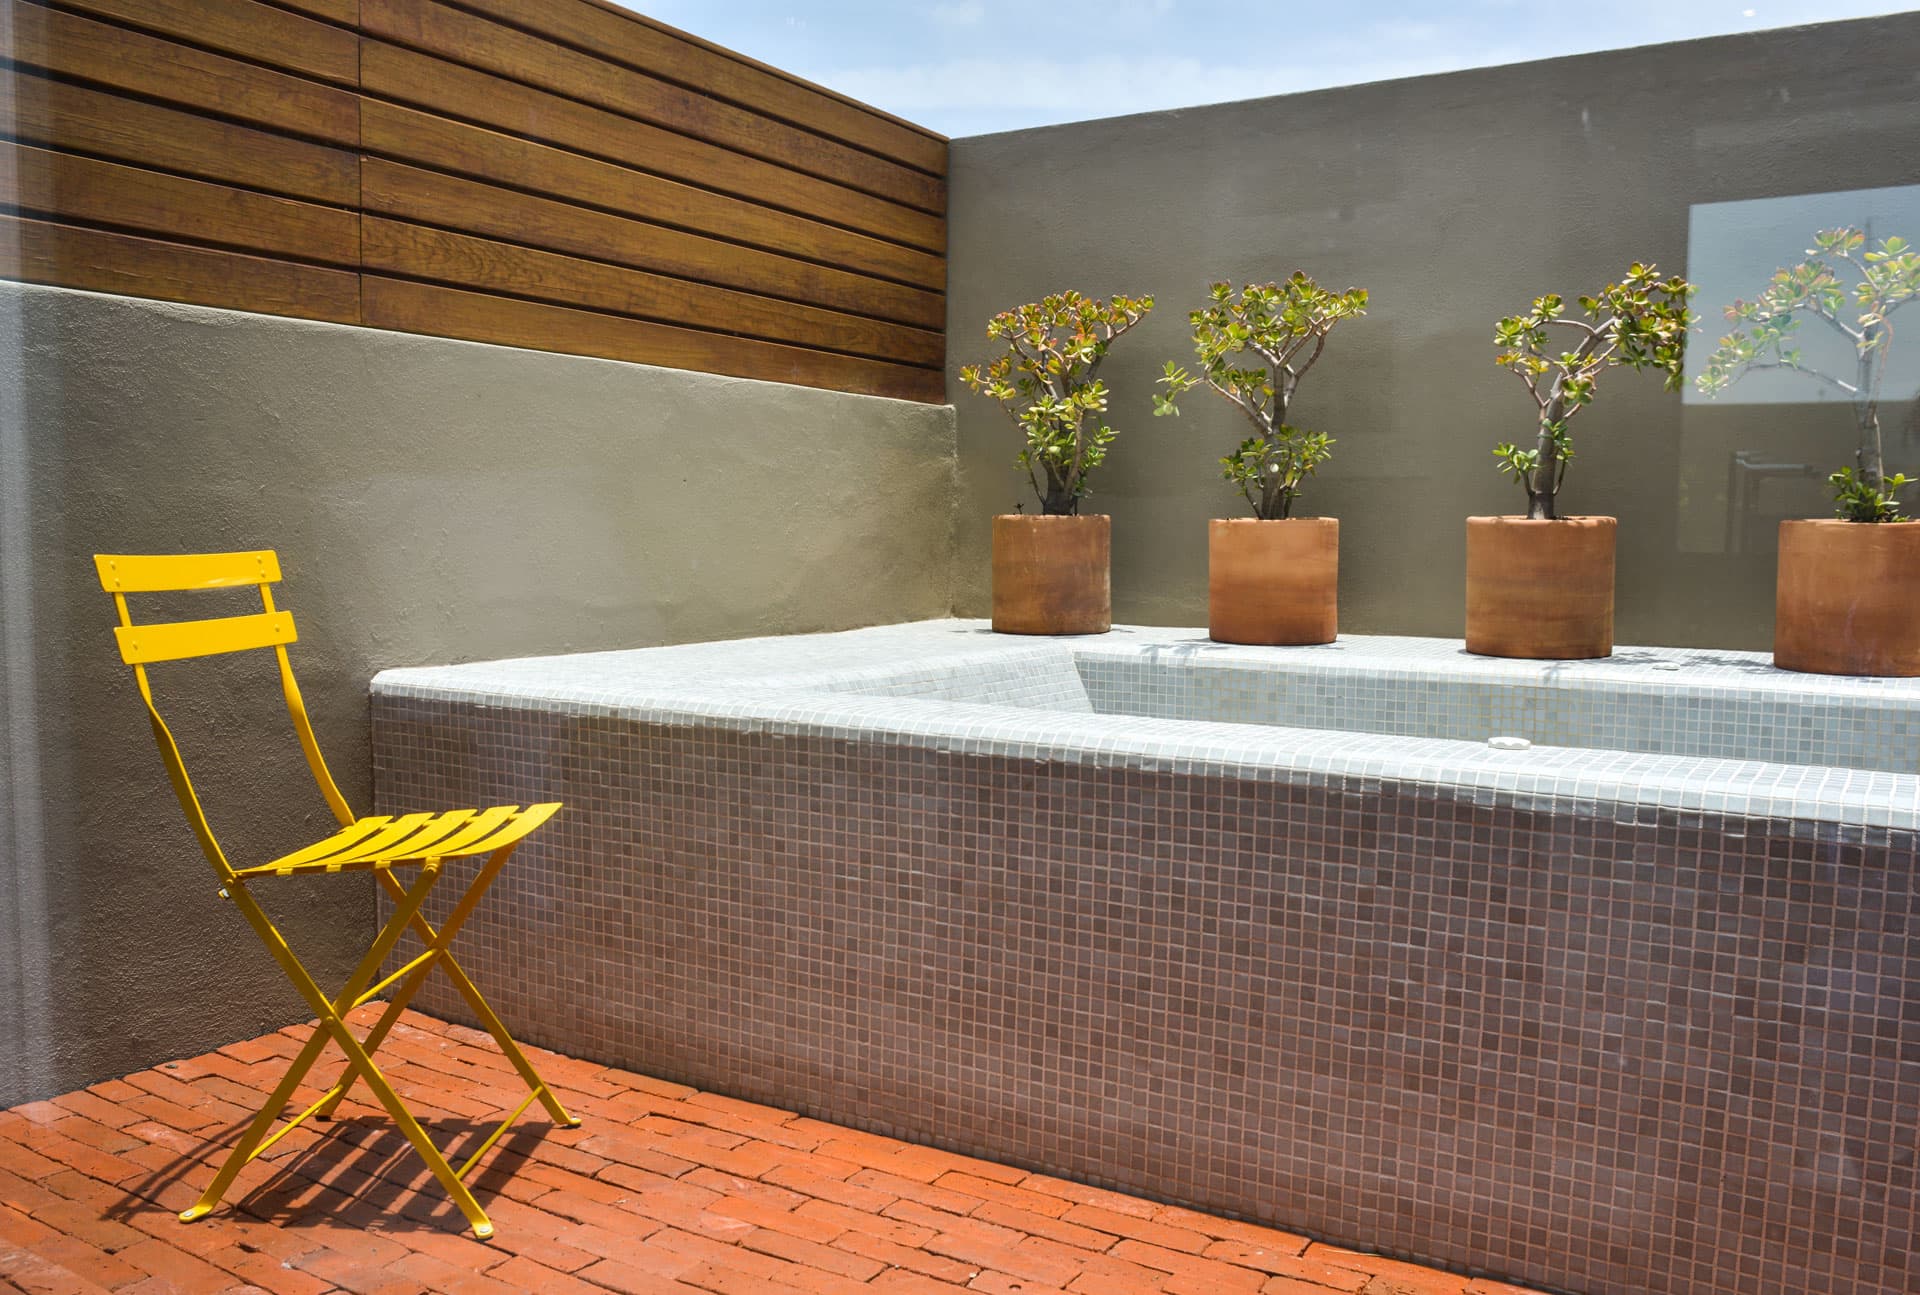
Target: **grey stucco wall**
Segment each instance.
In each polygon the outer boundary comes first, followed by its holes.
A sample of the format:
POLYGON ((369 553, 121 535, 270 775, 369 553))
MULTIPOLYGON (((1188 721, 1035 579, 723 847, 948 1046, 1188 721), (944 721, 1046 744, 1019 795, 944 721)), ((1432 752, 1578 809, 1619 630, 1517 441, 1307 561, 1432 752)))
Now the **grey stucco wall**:
MULTIPOLYGON (((217 888, 171 794, 91 567, 91 553, 277 548, 287 576, 275 595, 300 626, 294 663, 338 782, 362 813, 369 805, 368 679, 382 667, 847 627, 944 615, 949 608, 952 411, 939 407, 360 329, 0 282, 0 673, 0 811, 0 1107, 212 1047, 309 1014, 217 888)), ((281 707, 268 653, 155 668, 156 691, 231 858, 259 861, 332 830, 281 707)), ((333 878, 330 884, 278 884, 264 898, 309 966, 337 982, 370 936, 375 906, 367 878, 333 878)), ((136 605, 135 617, 223 615, 255 609, 213 593, 136 605)))
MULTIPOLYGON (((1171 625, 1205 623, 1207 518, 1246 512, 1216 463, 1245 433, 1238 414, 1205 390, 1186 396, 1181 419, 1152 419, 1149 394, 1165 360, 1193 364, 1185 318, 1213 279, 1276 279, 1300 267, 1331 287, 1366 286, 1374 293, 1370 317, 1342 326, 1303 390, 1295 420, 1337 438, 1336 456, 1307 491, 1301 512, 1342 518, 1342 630, 1459 636, 1463 622, 1464 516, 1519 511, 1524 500, 1496 471, 1492 446, 1531 435, 1532 406, 1520 381, 1492 364, 1492 323, 1546 292, 1591 293, 1639 258, 1676 271, 1730 249, 1689 247, 1693 205, 1920 183, 1920 13, 1649 48, 954 141, 950 187, 949 394, 957 405, 962 491, 956 515, 956 613, 987 611, 990 519, 1030 494, 1012 464, 1018 435, 996 407, 957 382, 958 366, 989 354, 982 327, 993 312, 1059 289, 1158 295, 1157 312, 1119 343, 1105 369, 1119 438, 1083 510, 1112 514, 1115 619, 1171 625)), ((1615 371, 1574 427, 1579 452, 1562 499, 1564 511, 1619 516, 1618 637, 1621 642, 1770 648, 1776 517, 1824 514, 1830 505, 1817 478, 1770 482, 1740 552, 1722 542, 1729 452, 1740 447, 1832 471, 1852 452, 1845 408, 1807 403, 1685 403, 1648 375, 1615 371)), ((1909 404, 1887 410, 1890 459, 1912 472, 1920 447, 1909 404)), ((1733 249, 1765 273, 1809 244, 1733 249)), ((1702 346, 1723 333, 1722 301, 1700 301, 1702 346)))

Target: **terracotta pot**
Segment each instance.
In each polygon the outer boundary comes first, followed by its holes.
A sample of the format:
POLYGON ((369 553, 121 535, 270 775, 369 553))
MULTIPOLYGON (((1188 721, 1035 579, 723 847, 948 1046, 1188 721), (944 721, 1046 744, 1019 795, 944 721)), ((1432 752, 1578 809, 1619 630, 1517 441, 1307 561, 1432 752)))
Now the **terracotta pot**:
POLYGON ((1338 520, 1333 518, 1279 520, 1215 519, 1209 523, 1209 637, 1218 642, 1264 645, 1302 645, 1330 643, 1337 637, 1338 520))
POLYGON ((1613 644, 1616 518, 1594 516, 1541 521, 1519 517, 1472 517, 1467 520, 1466 650, 1475 654, 1526 659, 1584 659, 1610 656, 1613 644))
POLYGON ((1055 635, 1107 633, 1111 627, 1110 570, 1110 517, 1100 516, 1000 515, 993 519, 992 552, 992 629, 1003 633, 1055 635))
POLYGON ((1785 521, 1780 524, 1774 662, 1781 669, 1825 674, 1920 677, 1920 522, 1858 523, 1830 519, 1785 521))

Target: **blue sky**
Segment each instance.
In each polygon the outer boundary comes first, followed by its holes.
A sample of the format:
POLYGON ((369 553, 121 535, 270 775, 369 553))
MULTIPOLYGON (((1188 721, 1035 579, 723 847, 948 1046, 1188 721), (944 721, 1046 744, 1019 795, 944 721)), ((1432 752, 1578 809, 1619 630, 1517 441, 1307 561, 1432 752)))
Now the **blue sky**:
POLYGON ((1424 4, 1390 0, 1244 0, 1231 4, 1203 0, 815 0, 629 0, 631 8, 954 137, 1045 124, 1239 99, 1635 45, 1898 11, 1910 5, 1836 0, 1662 0, 1455 0, 1424 4))

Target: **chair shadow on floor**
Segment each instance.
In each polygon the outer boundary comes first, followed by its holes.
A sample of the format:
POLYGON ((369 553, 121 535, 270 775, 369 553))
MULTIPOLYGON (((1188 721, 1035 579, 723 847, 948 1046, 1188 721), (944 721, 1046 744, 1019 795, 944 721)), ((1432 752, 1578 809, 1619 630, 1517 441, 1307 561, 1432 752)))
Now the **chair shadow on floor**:
MULTIPOLYGON (((268 1176, 232 1194, 222 1208, 199 1224, 180 1223, 179 1227, 216 1226, 230 1211, 273 1225, 331 1226, 360 1230, 436 1230, 463 1234, 466 1221, 396 1125, 381 1110, 343 1111, 333 1122, 307 1124, 318 1136, 314 1141, 262 1157, 268 1176)), ((244 1120, 201 1132, 197 1146, 182 1150, 177 1161, 119 1186, 125 1196, 105 1210, 108 1219, 123 1223, 136 1215, 160 1212, 174 1214, 191 1203, 246 1127, 244 1120)), ((492 1204, 522 1167, 531 1161, 553 1126, 534 1120, 506 1131, 465 1181, 483 1207, 492 1204)), ((422 1119, 420 1125, 456 1166, 491 1134, 498 1121, 446 1117, 422 1119)))

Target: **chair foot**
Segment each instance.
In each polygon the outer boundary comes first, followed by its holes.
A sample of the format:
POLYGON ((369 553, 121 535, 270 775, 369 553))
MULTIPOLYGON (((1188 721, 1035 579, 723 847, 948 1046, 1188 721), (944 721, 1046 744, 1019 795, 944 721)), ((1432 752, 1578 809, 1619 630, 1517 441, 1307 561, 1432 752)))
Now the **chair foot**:
POLYGON ((178 1217, 181 1222, 186 1223, 195 1222, 207 1216, 213 1209, 213 1205, 204 1203, 195 1205, 179 1213, 178 1217))
POLYGON ((582 1122, 580 1117, 574 1116, 559 1123, 559 1127, 571 1129, 576 1129, 581 1127, 582 1122))
POLYGON ((494 1227, 490 1221, 483 1221, 473 1225, 473 1232, 476 1239, 484 1241, 492 1238, 494 1234, 494 1227))

